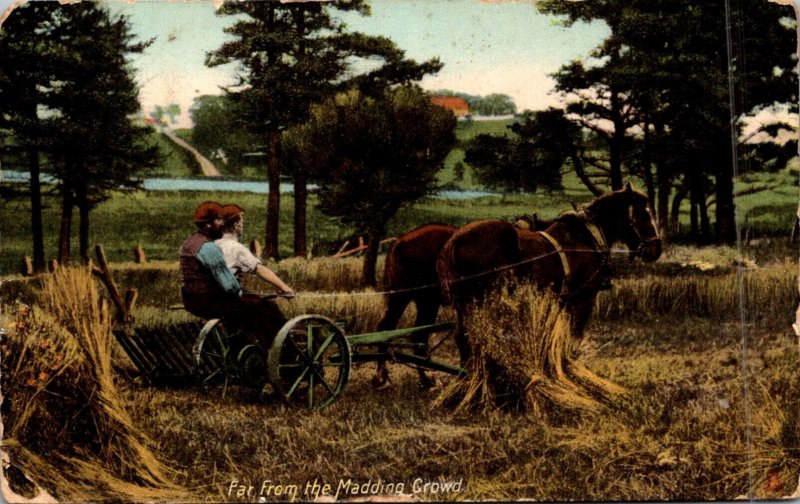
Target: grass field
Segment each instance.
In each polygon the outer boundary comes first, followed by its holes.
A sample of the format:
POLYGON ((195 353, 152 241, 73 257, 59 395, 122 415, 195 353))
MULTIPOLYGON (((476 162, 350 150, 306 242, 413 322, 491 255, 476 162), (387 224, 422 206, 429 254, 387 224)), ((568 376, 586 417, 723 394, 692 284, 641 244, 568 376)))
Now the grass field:
MULTIPOLYGON (((190 218, 193 209, 199 202, 209 199, 238 203, 247 210, 246 239, 256 238, 263 243, 265 196, 247 193, 177 192, 154 192, 116 193, 91 212, 90 243, 103 243, 112 261, 130 260, 134 245, 142 245, 150 259, 172 260, 181 241, 193 230, 190 218)), ((563 180, 564 190, 560 192, 498 196, 465 200, 426 199, 401 209, 389 223, 388 236, 397 236, 416 226, 429 222, 439 222, 460 225, 473 220, 488 218, 510 219, 518 215, 535 211, 542 217, 553 217, 577 204, 591 200, 591 195, 573 173, 566 173, 563 180)), ((744 174, 736 184, 736 192, 762 190, 736 198, 737 212, 743 241, 761 237, 788 235, 794 222, 798 199, 797 172, 744 174)), ((0 275, 18 271, 24 255, 31 255, 29 205, 26 199, 22 196, 0 201, 0 237, 3 253, 0 257, 0 275)), ((457 131, 459 145, 452 151, 439 178, 441 183, 467 189, 480 188, 473 182, 468 166, 462 182, 454 183, 453 167, 463 156, 462 143, 480 133, 504 134, 511 120, 460 122, 457 131)), ((308 217, 308 237, 313 255, 329 255, 337 242, 354 232, 337 219, 328 217, 317 211, 312 194, 308 217)), ((154 141, 161 147, 164 163, 153 176, 191 177, 197 171, 191 156, 175 146, 160 134, 153 133, 154 141)), ((52 190, 47 190, 43 202, 45 247, 47 258, 55 256, 60 215, 58 198, 52 190)), ((283 258, 291 255, 293 206, 291 195, 283 196, 280 223, 280 253, 283 258)), ((688 205, 685 201, 680 215, 684 230, 688 229, 688 205)), ((190 130, 179 130, 178 134, 188 137, 190 130)))
MULTIPOLYGON (((197 203, 209 199, 237 203, 247 210, 246 241, 256 238, 263 243, 265 196, 248 193, 233 193, 176 191, 172 192, 151 192, 117 193, 93 210, 91 216, 90 243, 103 243, 112 261, 131 260, 133 247, 140 243, 150 259, 173 260, 180 244, 193 230, 191 215, 197 203)), ((490 218, 507 219, 535 211, 542 217, 553 217, 571 208, 571 204, 589 202, 592 197, 573 176, 565 178, 565 190, 561 192, 498 196, 459 200, 427 199, 401 209, 389 223, 388 236, 398 236, 422 223, 437 222, 461 225, 473 220, 490 218)), ((787 236, 791 230, 797 207, 796 181, 791 174, 762 174, 737 185, 741 188, 768 185, 770 189, 736 198, 742 239, 751 240, 766 236, 787 236)), ((0 275, 18 271, 23 255, 31 255, 29 203, 24 197, 0 201, 0 238, 4 252, 0 258, 0 275)), ((353 233, 353 229, 334 218, 329 217, 316 210, 313 195, 310 200, 308 219, 308 239, 314 256, 331 255, 335 250, 335 244, 353 233)), ((58 197, 50 191, 44 197, 44 231, 46 255, 52 258, 56 253, 60 210, 58 197)), ((282 197, 279 244, 282 258, 291 255, 293 207, 291 194, 282 197)), ((688 209, 684 209, 680 218, 688 228, 688 209)), ((73 242, 73 250, 77 250, 77 238, 73 242)))

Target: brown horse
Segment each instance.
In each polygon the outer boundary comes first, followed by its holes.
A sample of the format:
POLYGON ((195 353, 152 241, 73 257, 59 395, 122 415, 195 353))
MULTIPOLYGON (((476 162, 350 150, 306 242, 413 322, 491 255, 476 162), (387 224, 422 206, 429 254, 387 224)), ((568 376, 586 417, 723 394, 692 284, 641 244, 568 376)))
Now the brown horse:
POLYGON ((465 313, 473 303, 483 298, 504 279, 528 279, 541 288, 550 288, 559 294, 570 315, 573 334, 581 337, 591 314, 598 292, 604 289, 610 278, 609 249, 615 242, 624 242, 632 253, 646 261, 655 261, 661 255, 661 242, 647 206, 647 196, 629 185, 625 188, 602 195, 580 210, 562 214, 544 231, 523 230, 505 222, 493 220, 472 222, 456 231, 444 246, 437 262, 443 301, 454 306, 457 312, 456 342, 459 348, 462 364, 469 360, 470 350, 463 323, 465 313))
MULTIPOLYGON (((383 283, 385 310, 377 330, 382 331, 395 329, 402 315, 411 302, 415 304, 417 312, 414 327, 436 323, 438 312, 442 304, 442 298, 436 266, 437 257, 445 244, 457 230, 455 226, 440 224, 426 224, 410 231, 394 241, 386 256, 383 283)), ((516 217, 513 225, 522 229, 545 229, 554 221, 541 219, 535 214, 516 217)), ((379 361, 373 384, 379 387, 388 381, 388 370, 384 361, 379 361)), ((416 353, 423 356, 427 353, 428 334, 421 334, 414 337, 414 343, 425 343, 425 349, 417 348, 416 353)), ((429 387, 435 383, 421 368, 419 372, 420 382, 423 387, 429 387)))

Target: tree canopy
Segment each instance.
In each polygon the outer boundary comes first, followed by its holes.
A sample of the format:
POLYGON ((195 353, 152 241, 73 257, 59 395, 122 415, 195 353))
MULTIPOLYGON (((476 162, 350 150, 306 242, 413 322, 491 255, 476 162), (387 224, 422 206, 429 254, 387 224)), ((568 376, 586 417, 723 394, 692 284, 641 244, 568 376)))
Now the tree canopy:
POLYGON ((138 92, 127 55, 142 52, 150 41, 135 42, 126 17, 111 15, 106 6, 92 3, 61 5, 45 2, 27 4, 18 8, 7 21, 0 35, 0 45, 16 58, 4 60, 0 91, 3 97, 16 96, 19 102, 3 100, 3 115, 18 144, 30 147, 32 183, 38 180, 38 157, 44 153, 50 162, 48 171, 57 179, 62 199, 62 224, 59 259, 68 260, 72 207, 77 205, 81 213, 80 243, 82 256, 86 256, 89 229, 88 218, 90 208, 105 198, 110 190, 138 186, 137 172, 154 164, 157 150, 148 141, 148 127, 134 125, 132 118, 139 110, 138 92), (25 63, 16 57, 32 58, 25 63), (44 64, 46 70, 35 69, 44 64))
POLYGON ((555 75, 558 90, 574 100, 568 109, 575 122, 593 130, 607 141, 608 158, 585 159, 586 163, 604 169, 612 188, 620 185, 624 172, 644 179, 663 232, 669 212, 677 218, 677 208, 688 193, 691 202, 692 234, 697 241, 708 241, 711 236, 709 209, 714 206, 716 236, 721 242, 735 239, 733 188, 733 173, 744 155, 739 140, 742 116, 760 105, 797 102, 793 71, 795 43, 794 32, 784 18, 789 14, 785 7, 759 0, 736 0, 727 9, 723 0, 698 3, 688 0, 601 0, 590 2, 571 2, 564 0, 543 0, 536 5, 542 12, 559 15, 567 26, 579 21, 605 21, 612 33, 593 53, 588 63, 576 62, 565 65, 555 75), (673 211, 669 210, 669 195, 673 195, 673 211))
MULTIPOLYGON (((419 63, 411 60, 388 38, 349 32, 346 26, 335 14, 339 12, 356 12, 369 15, 369 5, 363 0, 336 0, 328 2, 226 2, 218 11, 220 15, 235 16, 235 22, 224 30, 234 37, 207 55, 207 65, 213 66, 234 62, 239 64, 238 82, 227 89, 231 97, 243 104, 244 118, 253 133, 263 138, 268 151, 268 178, 269 188, 264 254, 268 256, 277 255, 281 131, 306 121, 312 104, 319 102, 338 91, 355 85, 365 94, 380 96, 388 86, 414 82, 442 67, 437 59, 419 63), (370 63, 359 68, 358 62, 370 63)), ((295 235, 305 232, 305 172, 296 171, 295 176, 295 235)), ((295 252, 302 255, 305 239, 296 242, 295 252)))
POLYGON ((357 231, 368 235, 369 247, 364 268, 365 283, 374 284, 378 242, 385 232, 386 224, 402 206, 436 191, 436 176, 455 141, 455 118, 452 113, 431 103, 429 97, 416 87, 403 86, 385 91, 381 97, 368 96, 356 90, 329 99, 313 107, 310 122, 296 129, 292 138, 306 147, 306 161, 317 169, 322 182, 319 191, 320 207, 322 211, 354 225, 357 231))
POLYGON ((499 136, 483 134, 477 136, 467 144, 465 152, 465 162, 471 165, 478 180, 488 188, 509 192, 534 192, 540 188, 551 190, 561 189, 562 166, 568 161, 572 159, 581 140, 580 128, 566 119, 562 111, 555 109, 549 109, 545 111, 524 113, 519 120, 507 127, 515 135, 499 136))

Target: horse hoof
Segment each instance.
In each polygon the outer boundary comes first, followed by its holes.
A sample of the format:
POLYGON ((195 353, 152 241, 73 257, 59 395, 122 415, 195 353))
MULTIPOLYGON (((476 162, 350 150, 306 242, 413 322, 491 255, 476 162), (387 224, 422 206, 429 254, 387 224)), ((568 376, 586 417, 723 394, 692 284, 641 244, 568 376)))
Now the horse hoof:
POLYGON ((370 381, 370 385, 375 389, 383 389, 389 387, 390 385, 388 377, 377 376, 373 376, 373 377, 370 381))
POLYGON ((436 378, 430 378, 426 377, 426 378, 420 380, 419 386, 423 390, 428 390, 433 389, 439 387, 440 383, 436 378))

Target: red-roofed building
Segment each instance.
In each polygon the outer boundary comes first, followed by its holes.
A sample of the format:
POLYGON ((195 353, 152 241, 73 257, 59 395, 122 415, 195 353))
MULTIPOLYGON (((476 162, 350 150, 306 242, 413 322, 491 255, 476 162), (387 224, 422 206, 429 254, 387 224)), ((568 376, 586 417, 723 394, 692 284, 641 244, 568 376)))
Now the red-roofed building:
POLYGON ((452 96, 431 96, 431 102, 435 105, 440 106, 453 112, 456 117, 463 117, 469 114, 469 106, 463 98, 452 96))

